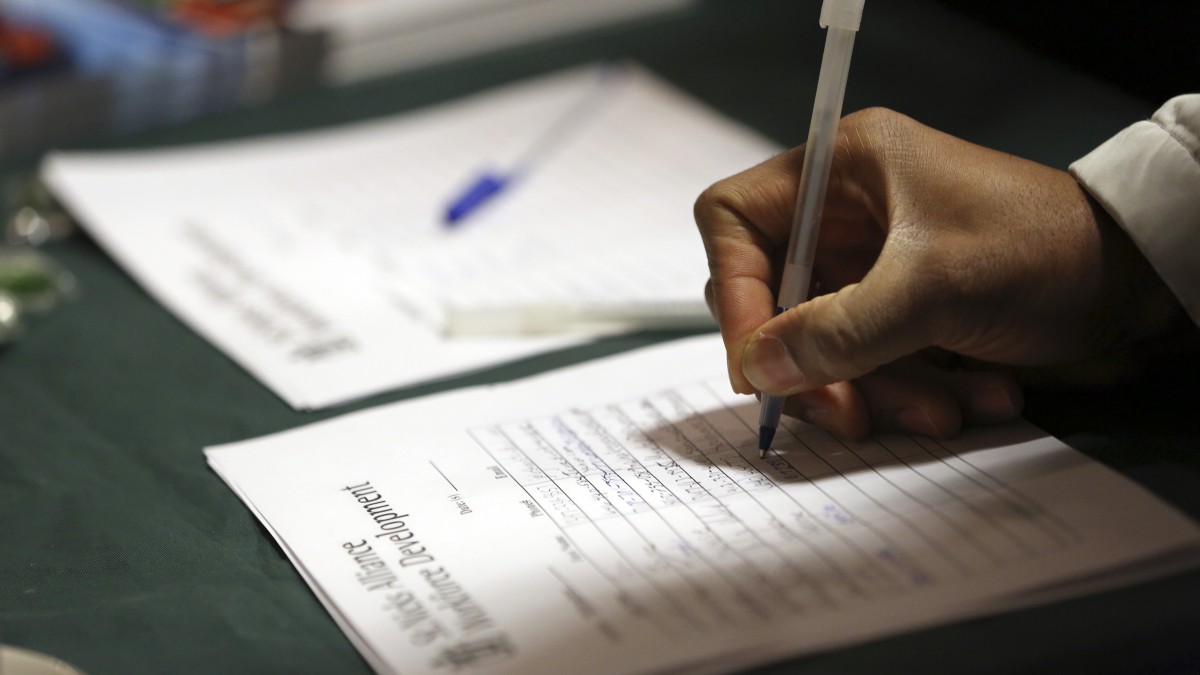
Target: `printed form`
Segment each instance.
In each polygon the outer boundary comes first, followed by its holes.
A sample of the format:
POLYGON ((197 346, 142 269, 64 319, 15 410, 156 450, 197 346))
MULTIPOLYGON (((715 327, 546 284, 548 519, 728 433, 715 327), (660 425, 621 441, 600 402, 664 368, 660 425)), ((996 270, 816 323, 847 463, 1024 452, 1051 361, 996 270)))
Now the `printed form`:
POLYGON ((1135 484, 1025 423, 975 430, 951 441, 895 435, 848 443, 789 419, 767 458, 758 458, 755 399, 732 394, 723 373, 724 351, 717 335, 677 341, 520 381, 399 403, 253 440, 206 449, 209 463, 261 520, 362 654, 377 672, 560 673, 722 672, 924 626, 1103 589, 1195 565, 1200 559, 1200 528, 1135 484))
POLYGON ((49 156, 41 176, 92 236, 157 299, 297 409, 321 408, 414 383, 460 374, 664 319, 694 326, 711 322, 701 293, 709 271, 691 207, 706 186, 774 155, 779 146, 713 111, 635 65, 581 67, 392 118, 295 135, 162 150, 49 156), (444 207, 484 172, 504 172, 523 162, 526 169, 511 186, 454 228, 443 224, 444 207), (559 333, 527 334, 519 316, 560 318, 572 311, 604 320, 559 333))

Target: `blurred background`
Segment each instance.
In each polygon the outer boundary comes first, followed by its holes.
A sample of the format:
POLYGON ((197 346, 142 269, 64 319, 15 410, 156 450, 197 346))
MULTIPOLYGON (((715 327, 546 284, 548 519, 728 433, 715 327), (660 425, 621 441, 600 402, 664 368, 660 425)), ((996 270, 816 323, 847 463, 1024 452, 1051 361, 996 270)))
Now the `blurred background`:
MULTIPOLYGON (((786 146, 802 143, 822 44, 814 24, 821 0, 198 0, 0 0, 0 218, 5 244, 23 246, 51 241, 74 231, 73 223, 35 179, 40 160, 51 150, 137 149, 292 132, 395 114, 516 80, 609 57, 637 61, 704 102, 786 146)), ((915 0, 871 3, 867 7, 844 111, 877 105, 890 107, 965 139, 1062 168, 1128 123, 1146 116, 1172 95, 1200 89, 1200 42, 1193 33, 1200 20, 1200 3, 1158 0, 1137 3, 1097 0, 1084 6, 1035 0, 915 0)), ((21 295, 22 303, 0 297, 11 308, 44 312, 74 287, 68 273, 24 249, 0 260, 0 291, 21 295)), ((0 318, 0 345, 15 332, 12 312, 0 318)))
MULTIPOLYGON (((264 103, 301 92, 347 86, 519 45, 553 40, 622 22, 641 20, 696 4, 687 0, 308 0, 0 0, 0 164, 28 159, 49 148, 74 145, 264 103)), ((1083 5, 1032 0, 939 0, 954 11, 993 26, 1043 54, 1102 79, 1154 104, 1196 86, 1200 63, 1200 42, 1193 33, 1200 20, 1200 3, 1159 0, 1135 3, 1100 0, 1083 5)), ((737 6, 736 0, 708 0, 700 4, 737 6)), ((875 19, 867 9, 867 27, 875 19)))
POLYGON ((1101 0, 1085 3, 1048 2, 1033 0, 1008 0, 1001 2, 982 0, 939 0, 951 8, 1003 30, 1039 52, 1120 87, 1127 92, 1156 104, 1178 94, 1200 91, 1200 42, 1195 34, 1200 21, 1200 3, 1183 0, 1147 0, 1140 2, 1101 0))
POLYGON ((104 135, 127 134, 151 127, 174 124, 222 111, 258 105, 287 94, 320 86, 336 87, 532 41, 661 12, 687 4, 686 0, 618 0, 600 3, 577 0, 61 0, 5 0, 0 3, 3 90, 0 96, 0 156, 11 159, 26 157, 53 146, 76 143, 104 135))

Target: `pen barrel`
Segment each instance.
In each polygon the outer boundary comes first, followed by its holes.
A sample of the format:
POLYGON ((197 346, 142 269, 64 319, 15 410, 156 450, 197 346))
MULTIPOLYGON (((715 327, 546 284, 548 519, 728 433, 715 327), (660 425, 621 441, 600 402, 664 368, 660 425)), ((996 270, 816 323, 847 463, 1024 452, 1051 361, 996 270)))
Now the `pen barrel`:
MULTIPOLYGON (((811 272, 832 161, 855 36, 855 31, 832 26, 827 31, 826 40, 797 196, 797 207, 794 213, 793 231, 802 234, 791 238, 786 259, 786 265, 800 267, 795 272, 811 272)), ((785 307, 795 306, 806 299, 808 288, 808 274, 785 274, 784 279, 796 280, 781 287, 778 304, 785 307)))
POLYGON ((787 397, 783 396, 763 395, 761 399, 759 421, 759 426, 762 427, 774 428, 778 426, 782 415, 782 409, 787 397))

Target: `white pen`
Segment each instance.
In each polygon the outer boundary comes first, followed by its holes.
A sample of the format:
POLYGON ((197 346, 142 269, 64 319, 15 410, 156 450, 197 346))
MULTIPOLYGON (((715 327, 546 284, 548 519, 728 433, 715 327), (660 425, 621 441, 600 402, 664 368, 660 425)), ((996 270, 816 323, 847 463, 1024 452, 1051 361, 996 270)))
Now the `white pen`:
POLYGON ((704 300, 688 301, 600 301, 586 302, 554 301, 510 304, 496 307, 445 306, 444 334, 455 337, 478 336, 559 334, 569 332, 610 333, 634 331, 673 331, 712 328, 715 324, 704 300))
MULTIPOLYGON (((819 25, 828 28, 800 180, 790 239, 776 309, 778 314, 805 301, 809 292, 813 263, 833 155, 833 148, 841 112, 854 40, 860 24, 864 0, 823 0, 819 25)), ((764 394, 761 399, 759 426, 759 449, 762 458, 770 448, 778 426, 785 397, 764 394)))

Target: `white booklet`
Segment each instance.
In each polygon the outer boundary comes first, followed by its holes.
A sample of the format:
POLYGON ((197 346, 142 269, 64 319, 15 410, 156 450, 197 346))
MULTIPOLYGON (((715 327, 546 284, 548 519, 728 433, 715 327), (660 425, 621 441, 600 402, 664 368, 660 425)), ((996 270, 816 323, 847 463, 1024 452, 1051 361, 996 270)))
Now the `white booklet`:
POLYGON ((701 296, 708 268, 691 207, 704 187, 771 156, 778 146, 702 105, 635 65, 589 66, 517 84, 403 116, 323 131, 186 148, 94 154, 54 154, 43 164, 43 179, 98 242, 162 303, 296 408, 322 408, 404 385, 474 370, 633 327, 693 325, 710 321, 701 296), (527 169, 513 183, 453 228, 444 224, 445 207, 483 172, 507 172, 519 164, 527 169))
POLYGON ((1131 481, 1023 422, 971 431, 952 441, 893 435, 847 444, 803 423, 786 422, 766 459, 758 458, 755 399, 729 393, 720 338, 710 335, 681 340, 511 383, 463 390, 368 410, 258 439, 206 449, 209 463, 260 519, 372 667, 380 673, 434 672, 440 668, 478 674, 722 672, 926 626, 1100 590, 1193 566, 1200 562, 1200 528, 1131 481))

